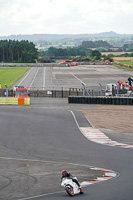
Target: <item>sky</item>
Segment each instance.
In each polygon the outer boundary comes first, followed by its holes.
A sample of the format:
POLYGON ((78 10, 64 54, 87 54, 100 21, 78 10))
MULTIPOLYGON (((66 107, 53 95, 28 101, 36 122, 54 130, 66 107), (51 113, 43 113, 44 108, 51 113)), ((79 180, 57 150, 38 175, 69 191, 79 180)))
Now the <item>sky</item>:
POLYGON ((105 32, 113 31, 117 33, 124 34, 133 34, 133 0, 0 0, 0 36, 4 36, 24 34, 89 34, 105 32))

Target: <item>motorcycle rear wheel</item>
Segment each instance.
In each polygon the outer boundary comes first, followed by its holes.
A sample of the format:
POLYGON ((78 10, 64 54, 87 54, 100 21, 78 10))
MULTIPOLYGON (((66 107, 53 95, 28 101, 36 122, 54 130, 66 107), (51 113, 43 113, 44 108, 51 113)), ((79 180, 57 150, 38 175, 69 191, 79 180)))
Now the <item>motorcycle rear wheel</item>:
POLYGON ((72 187, 67 187, 65 188, 67 193, 71 196, 74 196, 74 192, 72 187))

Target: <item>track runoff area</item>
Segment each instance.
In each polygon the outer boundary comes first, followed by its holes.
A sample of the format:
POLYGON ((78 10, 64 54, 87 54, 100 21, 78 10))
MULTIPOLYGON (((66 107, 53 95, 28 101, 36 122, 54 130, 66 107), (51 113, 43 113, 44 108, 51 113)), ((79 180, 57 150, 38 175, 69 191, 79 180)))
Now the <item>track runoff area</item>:
POLYGON ((82 88, 82 90, 85 85, 86 89, 100 91, 101 89, 105 89, 106 84, 111 83, 115 83, 119 80, 127 81, 128 77, 133 76, 133 72, 127 71, 125 71, 122 69, 117 68, 111 65, 91 65, 68 67, 43 67, 43 63, 40 68, 39 64, 37 67, 33 67, 27 72, 23 78, 16 83, 16 85, 23 85, 29 90, 60 90, 64 89, 65 90, 69 90, 69 88, 82 88))

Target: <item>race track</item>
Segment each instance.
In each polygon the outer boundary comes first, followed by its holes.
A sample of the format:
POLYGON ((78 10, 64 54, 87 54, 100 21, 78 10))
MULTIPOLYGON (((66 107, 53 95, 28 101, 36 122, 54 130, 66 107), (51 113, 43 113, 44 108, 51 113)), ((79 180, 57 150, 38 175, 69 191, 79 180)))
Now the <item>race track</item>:
MULTIPOLYGON (((67 108, 59 109, 55 105, 54 109, 49 109, 41 105, 41 107, 33 107, 21 108, 7 107, 9 108, 0 107, 0 123, 1 127, 0 136, 1 137, 0 144, 0 158, 1 162, 0 167, 0 174, 1 182, 0 199, 2 200, 9 199, 7 200, 26 199, 58 199, 70 199, 60 186, 60 174, 62 169, 66 168, 76 174, 77 176, 83 173, 83 178, 88 175, 85 166, 93 166, 113 170, 119 173, 119 177, 114 179, 87 187, 83 196, 76 196, 75 199, 106 200, 119 199, 117 200, 125 199, 132 200, 132 174, 133 154, 131 149, 122 149, 118 147, 109 147, 91 142, 86 139, 79 130, 71 113, 67 108), (78 164, 79 168, 76 166, 70 166, 73 164, 78 164), (30 197, 37 196, 34 198, 25 198, 29 196, 30 197)), ((85 119, 74 109, 75 116, 77 117, 80 126, 87 126, 85 119)))
MULTIPOLYGON (((89 123, 80 112, 80 108, 86 105, 69 105, 66 99, 31 98, 31 105, 23 107, 11 106, 0 106, 0 193, 0 200, 50 200, 71 199, 60 185, 61 170, 65 169, 69 171, 74 175, 78 177, 81 182, 93 178, 99 174, 90 170, 90 166, 112 170, 120 175, 113 179, 91 185, 85 188, 85 193, 74 197, 74 199, 95 200, 132 200, 133 177, 132 173, 133 159, 133 150, 121 148, 116 146, 108 146, 89 141, 81 132, 79 127, 89 127, 89 123), (71 112, 73 110, 74 117, 71 112)), ((131 72, 118 69, 112 66, 95 66, 72 68, 58 68, 40 67, 38 66, 30 69, 24 77, 14 85, 23 85, 31 89, 47 89, 54 88, 58 89, 62 87, 66 88, 73 87, 80 87, 82 81, 90 87, 99 88, 99 82, 105 84, 119 79, 126 80, 129 76, 133 76, 131 72)), ((133 143, 133 137, 127 135, 126 140, 128 144, 133 143)))
POLYGON ((127 81, 128 77, 133 76, 133 72, 129 71, 126 71, 122 69, 116 68, 114 66, 110 65, 89 65, 73 67, 44 67, 43 64, 39 64, 34 67, 30 68, 29 70, 23 78, 16 83, 14 84, 17 85, 23 85, 30 90, 63 90, 61 89, 67 90, 70 88, 82 88, 82 86, 81 82, 85 83, 86 85, 86 89, 101 91, 101 86, 105 89, 106 84, 111 83, 115 83, 119 80, 127 81))

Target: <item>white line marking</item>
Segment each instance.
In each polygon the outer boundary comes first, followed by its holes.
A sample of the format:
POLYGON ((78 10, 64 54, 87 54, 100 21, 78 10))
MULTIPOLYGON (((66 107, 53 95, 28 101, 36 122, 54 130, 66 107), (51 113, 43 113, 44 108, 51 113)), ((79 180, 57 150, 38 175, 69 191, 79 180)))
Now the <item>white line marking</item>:
POLYGON ((39 66, 34 77, 29 87, 29 91, 31 87, 38 73, 39 69, 39 66))
MULTIPOLYGON (((96 170, 94 169, 98 170, 96 169, 100 169, 93 166, 85 165, 81 164, 83 165, 79 164, 66 162, 49 161, 39 160, 30 159, 16 158, 2 157, 0 157, 0 159, 10 160, 21 161, 26 161, 35 162, 50 163, 65 164, 63 165, 68 164, 76 166, 78 166, 91 167, 89 168, 96 170)), ((99 168, 107 171, 111 171, 106 169, 101 168, 99 168)))
POLYGON ((66 191, 61 191, 57 192, 51 193, 39 195, 37 196, 29 197, 21 199, 17 199, 20 200, 27 200, 41 197, 51 195, 60 193, 64 193, 66 191))
POLYGON ((46 67, 44 67, 44 73, 43 86, 43 91, 45 88, 45 80, 46 82, 45 75, 46 67))
POLYGON ((74 120, 75 120, 76 124, 80 131, 81 131, 79 125, 75 116, 73 112, 74 111, 69 110, 73 116, 74 120))
MULTIPOLYGON (((28 161, 39 162, 45 162, 60 163, 65 163, 63 162, 47 161, 38 160, 26 159, 12 158, 0 157, 2 159, 18 160, 28 161)), ((59 193, 63 193, 65 191, 59 191, 59 192, 44 194, 36 196, 30 197, 19 199, 17 200, 27 200, 36 198, 46 196, 55 194, 59 193)), ((98 177, 98 179, 93 183, 93 180, 92 182, 90 181, 86 182, 88 181, 84 181, 80 184, 84 186, 89 186, 90 184, 94 184, 94 183, 104 181, 108 179, 106 178, 104 179, 100 177, 98 177)), ((115 171, 110 171, 109 173, 109 169, 107 174, 106 172, 106 175, 110 175, 110 179, 113 178, 119 177, 117 176, 120 174, 113 172, 115 171)), ((74 111, 69 110, 73 116, 77 126, 79 129, 81 131, 76 118, 73 112, 74 111)), ((79 166, 86 166, 90 167, 87 165, 82 165, 70 163, 68 164, 71 164, 79 166)), ((101 168, 99 168, 91 167, 91 169, 95 169, 96 170, 101 168)))
POLYGON ((82 79, 80 79, 75 75, 71 72, 69 71, 70 74, 74 76, 77 80, 81 82, 82 85, 82 82, 85 86, 86 84, 82 81, 80 80, 82 79))
POLYGON ((32 67, 26 75, 18 84, 18 86, 22 83, 32 70, 34 68, 32 67))
MULTIPOLYGON (((110 175, 110 177, 109 178, 105 178, 104 180, 113 179, 118 177, 119 175, 120 174, 114 171, 101 168, 99 168, 92 166, 78 164, 72 163, 61 162, 51 161, 36 160, 30 159, 24 159, 14 158, 0 157, 0 159, 4 159, 9 160, 7 159, 11 160, 22 161, 40 162, 45 163, 49 162, 50 163, 71 164, 71 165, 80 166, 88 167, 93 170, 99 170, 105 172, 105 175, 110 175)), ((59 191, 57 192, 44 194, 36 196, 28 197, 20 199, 17 200, 28 200, 41 197, 45 196, 52 195, 60 193, 64 193, 66 191, 59 191)), ((84 187, 88 187, 87 186, 97 183, 99 183, 103 180, 100 181, 100 179, 99 181, 100 177, 96 177, 99 178, 93 182, 93 180, 87 181, 80 182, 82 183, 80 184, 84 187)))

